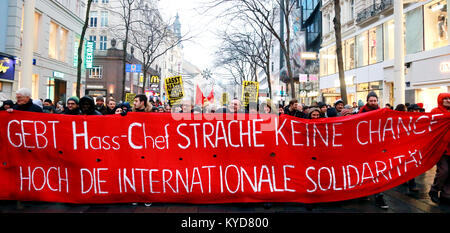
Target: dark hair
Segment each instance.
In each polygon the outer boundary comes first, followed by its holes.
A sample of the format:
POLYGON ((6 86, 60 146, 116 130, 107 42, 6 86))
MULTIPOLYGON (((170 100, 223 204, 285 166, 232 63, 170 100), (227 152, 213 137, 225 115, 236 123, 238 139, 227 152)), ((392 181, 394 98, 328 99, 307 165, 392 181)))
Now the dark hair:
POLYGON ((298 100, 297 99, 293 99, 289 101, 289 106, 294 105, 292 104, 298 103, 298 100))
POLYGON ((367 100, 365 101, 368 101, 370 97, 376 97, 378 101, 378 97, 376 93, 372 91, 367 95, 367 100))
POLYGON ((395 109, 395 111, 406 111, 406 106, 402 104, 398 104, 395 109))
POLYGON ((53 104, 52 100, 48 99, 45 99, 44 102, 49 102, 47 103, 53 104))
POLYGON ((137 94, 139 95, 136 95, 134 99, 138 98, 140 102, 144 101, 144 106, 147 107, 147 105, 148 99, 146 95, 142 94, 137 94))

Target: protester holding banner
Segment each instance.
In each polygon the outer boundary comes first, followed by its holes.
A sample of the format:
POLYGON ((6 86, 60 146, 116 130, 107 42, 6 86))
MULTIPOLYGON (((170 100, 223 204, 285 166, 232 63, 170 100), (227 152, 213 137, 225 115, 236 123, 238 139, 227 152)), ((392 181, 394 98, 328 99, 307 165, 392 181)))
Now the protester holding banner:
POLYGON ((318 107, 320 111, 321 117, 325 117, 326 119, 327 115, 327 109, 328 109, 327 105, 323 102, 320 102, 316 105, 319 105, 316 107, 318 107))
POLYGON ((74 96, 71 96, 67 101, 67 107, 63 113, 61 114, 72 115, 80 115, 81 113, 79 106, 79 101, 78 97, 74 96))
POLYGON ((96 106, 95 106, 97 111, 99 111, 102 115, 106 115, 107 114, 107 110, 104 104, 104 97, 102 96, 97 96, 96 99, 96 106))
POLYGON ((337 116, 342 116, 342 113, 341 112, 344 108, 344 103, 342 99, 337 100, 334 104, 334 108, 335 108, 337 112, 337 116))
POLYGON ((289 105, 285 107, 284 112, 285 114, 301 118, 305 118, 306 116, 306 114, 301 111, 298 110, 298 100, 294 99, 292 100, 290 100, 289 105))
POLYGON ((369 93, 367 97, 367 101, 366 105, 365 105, 361 108, 360 109, 359 113, 362 113, 371 111, 379 109, 378 102, 378 97, 375 92, 374 93, 373 91, 369 93))
POLYGON ((0 107, 0 111, 6 110, 12 108, 13 108, 14 104, 12 100, 6 100, 5 102, 4 100, 2 107, 0 107))
POLYGON ((108 102, 107 103, 106 113, 103 115, 108 115, 115 114, 115 112, 116 102, 114 98, 109 98, 108 102))
MULTIPOLYGON (((450 179, 449 175, 450 155, 450 143, 446 150, 438 162, 436 168, 436 172, 435 176, 434 181, 429 192, 429 195, 432 201, 436 203, 441 202, 450 203, 450 179)), ((438 97, 438 107, 432 109, 431 113, 450 113, 450 93, 441 93, 438 97)))
POLYGON ((148 101, 148 99, 146 95, 142 94, 139 94, 135 96, 133 104, 134 104, 133 108, 133 112, 151 112, 152 108, 152 106, 148 101))
POLYGON ((96 106, 92 97, 88 96, 85 96, 81 98, 79 102, 80 103, 81 115, 104 115, 96 109, 96 106))
POLYGON ((395 109, 395 111, 405 111, 406 113, 407 109, 406 106, 403 104, 398 104, 395 109))
MULTIPOLYGON (((371 91, 367 96, 367 104, 365 105, 361 108, 359 113, 362 113, 372 111, 379 109, 378 102, 378 97, 375 92, 371 91)), ((377 193, 379 194, 375 194, 375 203, 377 207, 384 209, 388 209, 389 207, 386 203, 384 199, 384 194, 382 193, 377 193)))
POLYGON ((284 114, 284 107, 281 103, 278 107, 278 115, 280 115, 284 114))
POLYGON ((309 108, 309 112, 307 118, 308 119, 317 119, 322 118, 320 109, 318 108, 311 108, 310 110, 309 108))
POLYGON ((55 111, 56 114, 61 114, 63 113, 65 109, 64 105, 62 101, 58 101, 56 104, 55 111))
POLYGON ((171 110, 171 106, 167 104, 164 106, 165 112, 169 112, 170 114, 171 110))
POLYGON ((31 99, 31 91, 27 88, 20 88, 16 93, 16 97, 17 101, 13 108, 7 109, 7 112, 13 112, 13 110, 27 111, 32 112, 43 112, 41 107, 40 107, 32 102, 34 101, 31 99))

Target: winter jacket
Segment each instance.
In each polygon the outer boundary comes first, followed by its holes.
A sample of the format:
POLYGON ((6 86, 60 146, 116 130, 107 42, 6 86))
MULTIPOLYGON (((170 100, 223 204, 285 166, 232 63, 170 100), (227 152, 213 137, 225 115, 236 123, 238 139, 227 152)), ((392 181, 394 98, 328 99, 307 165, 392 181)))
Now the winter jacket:
POLYGON ((378 104, 375 108, 371 107, 367 104, 365 105, 360 109, 359 113, 362 113, 372 111, 379 109, 379 108, 378 104))
MULTIPOLYGON (((443 106, 443 99, 447 97, 450 97, 450 93, 440 93, 437 100, 438 102, 438 107, 435 108, 431 110, 431 113, 435 113, 433 114, 440 113, 450 113, 450 109, 447 108, 443 106)), ((444 154, 449 155, 450 155, 450 143, 447 147, 446 153, 445 151, 444 154)))
POLYGON ((16 110, 24 111, 35 112, 43 112, 43 109, 37 105, 35 103, 34 105, 31 98, 27 103, 23 105, 19 105, 17 104, 13 106, 13 109, 16 110))
POLYGON ((437 103, 438 101, 438 107, 435 108, 431 110, 431 113, 449 113, 450 111, 450 109, 447 108, 443 106, 443 99, 446 97, 450 98, 450 93, 440 93, 438 96, 437 103))
POLYGON ((81 115, 103 115, 100 112, 96 110, 96 107, 93 98, 89 96, 85 96, 81 98, 79 104, 80 102, 81 115), (85 112, 84 111, 83 113, 82 106, 86 101, 89 105, 89 109, 85 112))

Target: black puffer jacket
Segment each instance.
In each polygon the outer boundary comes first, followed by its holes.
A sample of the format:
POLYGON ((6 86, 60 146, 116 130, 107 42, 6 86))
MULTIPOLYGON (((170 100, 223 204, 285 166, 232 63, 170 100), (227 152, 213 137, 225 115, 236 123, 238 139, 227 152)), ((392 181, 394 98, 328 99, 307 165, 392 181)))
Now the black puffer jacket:
POLYGON ((81 115, 103 115, 98 111, 96 110, 96 106, 95 106, 93 98, 89 96, 85 96, 81 98, 79 102, 80 105, 81 115), (88 104, 89 106, 89 107, 86 111, 82 109, 84 104, 88 104))
POLYGON ((27 103, 23 105, 19 105, 17 104, 13 106, 13 109, 16 110, 24 111, 35 112, 43 112, 42 108, 35 104, 34 105, 31 98, 27 103))

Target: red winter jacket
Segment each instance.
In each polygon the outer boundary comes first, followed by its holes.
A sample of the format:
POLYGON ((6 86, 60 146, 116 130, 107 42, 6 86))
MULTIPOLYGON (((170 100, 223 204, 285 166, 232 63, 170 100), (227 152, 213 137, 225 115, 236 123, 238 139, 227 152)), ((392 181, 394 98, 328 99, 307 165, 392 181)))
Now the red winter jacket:
POLYGON ((437 103, 438 101, 438 107, 432 109, 431 113, 446 113, 450 112, 450 109, 447 108, 443 106, 443 99, 447 97, 450 98, 450 93, 440 93, 438 96, 437 103))
MULTIPOLYGON (((440 93, 437 100, 438 102, 438 107, 432 109, 431 113, 450 113, 450 109, 447 108, 443 106, 443 99, 447 97, 450 98, 450 93, 440 93)), ((445 154, 450 155, 450 143, 447 147, 447 152, 446 150, 445 154)))

